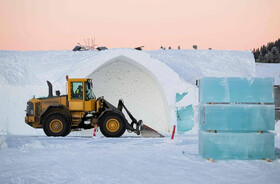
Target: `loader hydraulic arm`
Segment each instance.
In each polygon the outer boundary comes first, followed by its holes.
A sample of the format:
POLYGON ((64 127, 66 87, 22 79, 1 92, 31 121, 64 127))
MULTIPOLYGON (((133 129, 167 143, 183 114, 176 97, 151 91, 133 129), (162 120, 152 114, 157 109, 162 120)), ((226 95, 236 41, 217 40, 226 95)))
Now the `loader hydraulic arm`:
POLYGON ((132 131, 136 133, 138 135, 140 135, 140 129, 142 125, 142 120, 137 121, 129 111, 126 107, 123 102, 123 100, 119 100, 118 107, 116 108, 120 109, 118 110, 122 112, 123 107, 124 108, 126 112, 132 121, 130 125, 129 123, 127 129, 132 131), (134 128, 134 123, 136 126, 136 128, 134 128))

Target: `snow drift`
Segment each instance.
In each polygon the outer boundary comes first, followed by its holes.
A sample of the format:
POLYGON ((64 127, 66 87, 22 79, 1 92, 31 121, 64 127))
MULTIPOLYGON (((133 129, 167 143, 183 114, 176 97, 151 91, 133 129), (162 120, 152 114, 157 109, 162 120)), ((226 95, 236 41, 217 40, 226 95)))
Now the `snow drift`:
POLYGON ((46 79, 52 82, 55 90, 60 89, 63 93, 65 89, 65 74, 72 78, 92 77, 94 82, 94 88, 97 96, 103 95, 116 106, 118 98, 124 99, 125 103, 137 119, 143 119, 146 124, 162 132, 169 132, 172 124, 176 124, 177 120, 176 107, 192 105, 194 109, 197 102, 197 89, 195 85, 195 80, 205 76, 228 77, 232 76, 249 77, 255 76, 255 68, 254 59, 252 53, 248 51, 232 51, 167 50, 151 51, 143 52, 130 49, 110 49, 112 50, 97 52, 93 51, 83 52, 61 51, 30 51, 26 52, 12 51, 0 51, 0 68, 2 69, 0 73, 0 85, 2 89, 0 93, 0 101, 7 105, 1 107, 1 114, 3 118, 0 121, 0 129, 6 134, 36 134, 42 132, 35 130, 24 123, 25 110, 26 102, 35 94, 41 96, 47 96, 47 90, 46 79), (176 94, 181 94, 187 91, 187 95, 180 102, 176 103, 176 94))

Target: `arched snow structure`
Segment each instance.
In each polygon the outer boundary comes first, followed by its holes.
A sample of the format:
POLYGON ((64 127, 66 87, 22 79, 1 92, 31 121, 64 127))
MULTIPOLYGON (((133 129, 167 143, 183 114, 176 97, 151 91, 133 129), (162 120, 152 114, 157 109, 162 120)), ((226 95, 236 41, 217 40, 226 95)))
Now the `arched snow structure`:
POLYGON ((87 77, 94 79, 94 91, 97 96, 104 96, 105 99, 115 105, 117 104, 119 99, 123 99, 127 107, 135 117, 137 120, 142 119, 145 124, 155 129, 160 131, 167 132, 170 128, 170 119, 168 107, 166 97, 164 94, 163 90, 156 77, 148 70, 146 68, 135 61, 127 57, 123 56, 119 56, 108 61, 99 67, 91 74, 87 77))
MULTIPOLYGON (((93 85, 96 96, 102 96, 111 103, 116 106, 119 99, 123 99, 127 107, 137 120, 142 119, 145 124, 160 132, 171 132, 171 125, 176 123, 176 117, 175 110, 171 108, 175 106, 175 97, 177 90, 171 91, 168 84, 169 82, 171 87, 171 83, 182 83, 178 75, 164 64, 149 57, 138 59, 128 56, 120 55, 104 61, 90 73, 87 77, 93 79, 93 85), (166 98, 172 94, 173 98, 166 98)), ((142 53, 140 54, 145 56, 148 54, 142 53)), ((139 51, 131 51, 135 53, 139 51)))

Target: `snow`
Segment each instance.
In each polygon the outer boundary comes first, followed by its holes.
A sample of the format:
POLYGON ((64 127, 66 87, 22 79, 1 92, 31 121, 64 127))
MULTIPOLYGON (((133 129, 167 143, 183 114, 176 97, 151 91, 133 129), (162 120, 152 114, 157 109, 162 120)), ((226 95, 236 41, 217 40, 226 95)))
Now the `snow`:
POLYGON ((194 111, 194 120, 198 117, 196 80, 204 76, 214 77, 264 77, 271 76, 275 77, 275 83, 279 85, 279 64, 255 64, 252 54, 248 51, 168 50, 150 51, 136 51, 129 49, 111 49, 107 51, 96 52, 48 51, 30 51, 26 52, 14 51, 0 51, 0 110, 1 114, 0 125, 0 183, 125 183, 256 183, 279 183, 280 179, 280 121, 276 122, 275 133, 276 160, 270 163, 261 160, 253 161, 217 161, 213 163, 203 159, 198 153, 198 124, 194 123, 194 128, 183 135, 175 135, 175 140, 170 140, 169 133, 165 132, 166 137, 161 139, 146 139, 130 134, 117 139, 103 137, 98 131, 96 139, 73 132, 68 137, 58 138, 45 136, 42 130, 37 130, 24 123, 26 103, 33 95, 40 96, 47 96, 47 89, 46 80, 52 81, 55 90, 61 89, 62 94, 65 93, 65 75, 72 77, 86 77, 91 76, 98 80, 94 87, 97 94, 105 94, 115 106, 118 97, 109 94, 125 95, 124 100, 133 109, 132 114, 137 117, 146 117, 146 122, 153 121, 167 110, 170 117, 162 117, 164 122, 169 119, 171 125, 176 123, 175 107, 184 107, 192 104, 194 111), (150 107, 140 106, 148 102, 140 102, 144 97, 148 100, 158 98, 154 101, 157 108, 155 112, 156 116, 149 119, 149 114, 141 114, 141 109, 151 111, 150 107), (176 93, 182 94, 184 92, 188 93, 183 99, 176 103, 175 99, 176 93), (114 85, 121 86, 105 93, 101 90, 114 85), (115 72, 121 80, 119 81, 110 74, 106 76, 106 72, 115 72), (105 76, 106 85, 102 87, 101 76, 105 76), (120 65, 126 67, 117 71, 111 70, 120 65), (145 88, 143 80, 148 81, 145 88), (130 104, 138 103, 136 108, 130 104), (147 90, 142 93, 138 88, 147 90), (122 83, 123 79, 129 86, 122 83), (130 94, 129 89, 136 95, 130 94), (114 60, 116 63, 110 67, 114 60), (151 94, 149 99, 146 94, 151 94))
POLYGON ((270 63, 256 63, 256 76, 261 77, 274 77, 274 81, 275 85, 280 85, 280 64, 270 63))
MULTIPOLYGON (((143 122, 147 125, 158 131, 163 132, 168 132, 170 124, 169 111, 166 107, 165 103, 166 99, 165 95, 162 95, 161 90, 153 79, 146 73, 141 69, 121 60, 117 60, 105 66, 101 70, 96 70, 93 74, 88 77, 94 79, 94 86, 93 90, 97 96, 103 96, 108 101, 117 104, 119 99, 124 99, 125 104, 131 113, 132 112, 134 114, 136 119, 141 118, 143 122)), ((126 119, 129 119, 128 115, 126 119)))
MULTIPOLYGON (((175 140, 170 140, 170 137, 149 139, 129 137, 123 137, 118 139, 101 137, 94 139, 87 137, 75 137, 55 138, 49 137, 7 136, 7 140, 8 148, 0 151, 0 183, 100 183, 104 184, 117 183, 129 184, 134 183, 156 183, 154 184, 171 183, 181 184, 190 183, 247 183, 260 183, 273 184, 279 182, 280 162, 279 163, 280 152, 278 148, 277 153, 277 160, 269 163, 261 160, 253 161, 220 161, 210 162, 202 158, 198 153, 197 145, 198 137, 193 135, 185 136, 175 136, 175 140)), ((280 139, 276 139, 276 146, 280 147, 280 139)))
POLYGON ((249 51, 237 51, 215 50, 160 50, 156 51, 148 51, 151 55, 152 58, 158 59, 166 64, 176 72, 185 81, 194 85, 195 85, 195 81, 203 77, 254 77, 256 69, 253 54, 249 51))
POLYGON ((0 150, 6 149, 7 147, 7 143, 4 141, 6 141, 6 137, 2 135, 2 137, 0 134, 0 150))

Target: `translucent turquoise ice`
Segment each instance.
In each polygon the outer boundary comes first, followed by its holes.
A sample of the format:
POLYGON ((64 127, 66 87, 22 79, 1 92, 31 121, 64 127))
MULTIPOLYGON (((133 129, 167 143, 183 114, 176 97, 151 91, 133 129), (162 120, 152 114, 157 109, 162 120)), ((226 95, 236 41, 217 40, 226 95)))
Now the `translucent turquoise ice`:
POLYGON ((273 160, 275 159, 274 134, 267 132, 262 133, 246 132, 230 132, 222 133, 224 132, 213 133, 201 131, 199 133, 199 152, 204 158, 219 159, 223 160, 228 159, 243 159, 247 160, 254 159, 263 159, 267 158, 273 160))
POLYGON ((200 106, 200 129, 203 130, 257 130, 255 131, 261 130, 265 131, 270 130, 275 130, 275 105, 268 105, 246 104, 204 104, 200 106))
POLYGON ((236 78, 238 77, 223 78, 205 77, 199 81, 199 101, 202 103, 212 102, 237 103, 258 103, 262 102, 267 103, 274 103, 274 90, 273 92, 274 78, 236 78))
POLYGON ((176 93, 176 102, 178 102, 182 100, 188 93, 186 92, 182 93, 183 94, 176 93))
POLYGON ((177 109, 177 129, 178 133, 183 133, 189 130, 191 130, 194 125, 194 123, 193 110, 192 105, 188 105, 190 106, 183 107, 179 109, 177 109))

